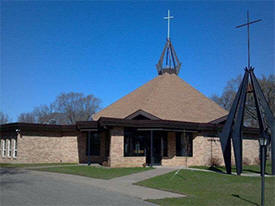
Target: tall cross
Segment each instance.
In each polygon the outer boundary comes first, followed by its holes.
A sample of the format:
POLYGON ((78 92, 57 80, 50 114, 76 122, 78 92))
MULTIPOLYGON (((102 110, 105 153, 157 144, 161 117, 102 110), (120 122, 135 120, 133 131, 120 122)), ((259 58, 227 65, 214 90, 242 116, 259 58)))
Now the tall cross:
POLYGON ((250 29, 250 24, 252 24, 263 20, 261 19, 255 20, 250 22, 249 19, 249 11, 247 11, 247 23, 239 25, 240 26, 236 26, 236 28, 241 28, 239 27, 247 26, 248 43, 248 70, 250 67, 250 32, 249 27, 250 29))
POLYGON ((169 41, 170 38, 170 19, 175 18, 172 16, 170 16, 170 10, 168 10, 168 16, 163 18, 168 20, 168 34, 167 37, 169 41))

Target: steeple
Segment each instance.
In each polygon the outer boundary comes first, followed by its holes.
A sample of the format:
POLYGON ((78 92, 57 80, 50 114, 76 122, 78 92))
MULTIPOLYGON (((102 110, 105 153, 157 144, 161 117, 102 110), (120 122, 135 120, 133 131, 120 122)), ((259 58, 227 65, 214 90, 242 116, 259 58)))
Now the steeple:
POLYGON ((170 12, 168 9, 168 16, 163 18, 168 20, 168 27, 167 40, 163 50, 160 58, 156 66, 157 68, 158 74, 161 75, 164 73, 168 73, 172 74, 173 73, 177 75, 179 72, 181 65, 181 64, 178 59, 175 51, 170 39, 170 19, 175 18, 172 16, 170 16, 170 12))

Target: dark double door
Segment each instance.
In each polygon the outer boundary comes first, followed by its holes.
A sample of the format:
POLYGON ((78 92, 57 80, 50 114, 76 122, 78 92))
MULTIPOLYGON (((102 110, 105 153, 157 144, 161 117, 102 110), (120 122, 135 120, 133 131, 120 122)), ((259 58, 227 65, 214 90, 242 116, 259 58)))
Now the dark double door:
POLYGON ((161 165, 162 155, 163 154, 162 149, 163 151, 162 137, 160 133, 153 132, 151 137, 151 133, 150 131, 146 139, 146 161, 147 165, 161 165))

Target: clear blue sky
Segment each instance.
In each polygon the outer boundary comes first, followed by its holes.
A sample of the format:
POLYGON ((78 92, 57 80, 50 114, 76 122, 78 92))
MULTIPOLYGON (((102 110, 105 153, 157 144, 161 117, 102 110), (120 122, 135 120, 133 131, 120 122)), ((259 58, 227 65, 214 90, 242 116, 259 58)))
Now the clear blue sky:
POLYGON ((204 94, 210 96, 215 93, 221 94, 226 82, 241 73, 247 62, 246 28, 236 29, 234 27, 246 21, 246 10, 249 8, 251 19, 262 18, 262 22, 255 24, 251 27, 251 64, 256 67, 255 74, 259 76, 274 73, 274 2, 250 2, 246 1, 216 2, 212 1, 144 2, 133 3, 127 2, 58 1, 1 1, 1 66, 0 111, 7 113, 15 122, 19 113, 32 111, 33 107, 50 103, 62 92, 81 92, 85 94, 93 94, 102 100, 102 107, 106 106, 157 76, 155 65, 159 58, 166 40, 167 30, 167 22, 163 19, 169 8, 174 18, 171 24, 171 39, 182 65, 179 76, 204 94))

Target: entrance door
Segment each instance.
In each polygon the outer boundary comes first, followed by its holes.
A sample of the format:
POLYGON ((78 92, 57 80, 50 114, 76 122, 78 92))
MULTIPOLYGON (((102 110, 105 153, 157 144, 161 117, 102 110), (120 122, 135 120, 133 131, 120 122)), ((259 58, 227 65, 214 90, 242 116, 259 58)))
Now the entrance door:
POLYGON ((153 163, 152 161, 153 165, 161 165, 161 158, 162 160, 161 151, 161 138, 159 136, 155 135, 153 137, 153 163))
POLYGON ((153 138, 151 138, 151 136, 150 131, 148 137, 147 135, 146 146, 146 161, 147 165, 161 165, 162 154, 161 149, 161 138, 153 132, 153 138), (152 148, 152 152, 151 154, 151 150, 152 148))

